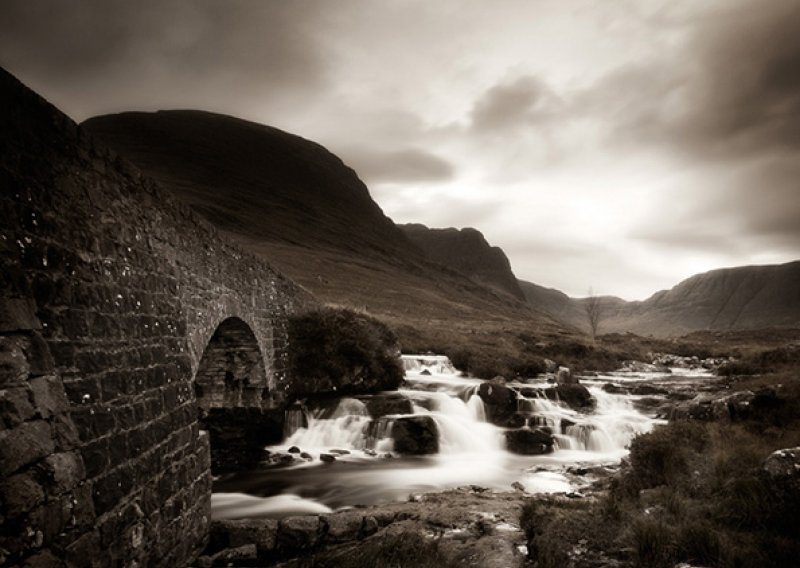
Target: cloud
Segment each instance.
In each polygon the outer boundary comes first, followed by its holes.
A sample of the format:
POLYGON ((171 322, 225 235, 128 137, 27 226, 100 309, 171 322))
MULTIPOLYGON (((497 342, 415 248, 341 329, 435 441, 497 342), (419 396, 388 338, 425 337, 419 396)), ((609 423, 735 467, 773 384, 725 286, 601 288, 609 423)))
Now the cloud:
POLYGON ((551 113, 554 100, 553 94, 543 81, 533 76, 521 76, 510 82, 504 82, 494 85, 482 94, 475 104, 471 114, 471 124, 473 129, 479 132, 494 131, 511 127, 516 127, 543 117, 551 113))
POLYGON ((300 2, 216 2, 209 0, 145 1, 103 0, 71 1, 7 0, 0 7, 0 49, 3 65, 59 104, 63 101, 77 121, 98 113, 130 109, 201 108, 208 110, 250 107, 296 96, 299 102, 327 82, 325 61, 315 41, 314 28, 325 9, 309 10, 300 2))
POLYGON ((454 175, 454 168, 451 163, 431 153, 415 148, 409 148, 393 151, 377 151, 361 148, 343 149, 340 154, 344 161, 354 169, 366 183, 400 183, 439 182, 451 179, 454 175))
POLYGON ((680 48, 666 53, 657 58, 629 63, 595 83, 578 97, 582 107, 574 109, 603 116, 611 127, 611 140, 629 145, 661 145, 687 160, 721 160, 780 152, 800 151, 800 35, 800 4, 793 0, 774 0, 767 5, 741 1, 724 5, 683 23, 687 39, 680 48))

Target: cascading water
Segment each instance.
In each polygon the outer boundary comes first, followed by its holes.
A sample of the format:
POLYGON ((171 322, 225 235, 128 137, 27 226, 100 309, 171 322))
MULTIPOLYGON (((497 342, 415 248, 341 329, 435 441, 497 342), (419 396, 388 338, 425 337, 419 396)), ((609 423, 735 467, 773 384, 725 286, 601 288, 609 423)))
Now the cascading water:
MULTIPOLYGON (((648 431, 658 421, 637 411, 627 395, 611 394, 601 389, 605 377, 582 381, 597 402, 593 412, 579 412, 544 396, 544 389, 552 386, 544 380, 507 384, 517 395, 517 414, 524 419, 523 428, 553 432, 553 453, 531 456, 514 454, 506 450, 505 429, 488 422, 486 405, 478 393, 482 380, 461 376, 446 357, 430 355, 403 356, 407 385, 390 396, 406 398, 406 412, 411 409, 411 416, 428 417, 436 424, 439 453, 427 456, 402 456, 393 452, 392 428, 402 414, 388 414, 373 419, 368 410, 369 397, 347 398, 320 408, 308 408, 297 403, 287 411, 284 443, 267 449, 282 454, 294 445, 302 451, 304 458, 219 480, 215 490, 231 492, 215 495, 217 503, 225 503, 224 512, 214 512, 218 516, 236 516, 234 492, 250 494, 243 509, 263 516, 287 514, 287 506, 297 512, 381 502, 404 498, 410 493, 473 484, 500 490, 519 480, 529 491, 568 491, 572 487, 565 471, 571 465, 614 463, 626 454, 626 447, 636 434, 648 431), (335 463, 320 461, 325 453, 335 454, 335 463)), ((647 380, 645 376, 625 376, 626 381, 647 380)))

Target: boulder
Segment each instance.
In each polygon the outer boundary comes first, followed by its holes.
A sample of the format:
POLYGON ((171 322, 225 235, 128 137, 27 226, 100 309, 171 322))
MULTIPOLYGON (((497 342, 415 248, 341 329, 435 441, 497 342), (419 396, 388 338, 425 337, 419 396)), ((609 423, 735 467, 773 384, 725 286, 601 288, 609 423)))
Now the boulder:
POLYGON ((277 546, 283 553, 296 553, 309 551, 314 549, 318 544, 322 535, 322 526, 318 516, 294 516, 282 519, 278 525, 277 538, 276 540, 277 546))
POLYGON ((499 426, 507 426, 517 412, 518 408, 517 401, 518 396, 516 392, 505 385, 505 380, 501 377, 497 377, 481 384, 478 390, 478 394, 483 401, 485 408, 488 421, 499 426))
POLYGON ((670 392, 666 389, 661 387, 657 387, 653 385, 645 384, 637 385, 631 388, 630 393, 636 395, 664 395, 670 392))
POLYGON ((616 384, 610 383, 605 383, 602 388, 603 391, 613 394, 629 394, 629 390, 625 387, 616 384))
POLYGON ((532 430, 525 428, 505 431, 506 444, 506 448, 511 452, 524 455, 539 455, 549 453, 553 451, 554 439, 552 435, 540 429, 536 429, 532 430))
POLYGON ((360 537, 361 528, 363 523, 363 515, 359 512, 346 511, 333 515, 323 517, 323 522, 327 525, 326 542, 331 543, 341 543, 356 540, 360 537))
POLYGON ((545 390, 545 395, 552 400, 561 400, 571 408, 578 410, 587 410, 591 409, 595 406, 596 402, 586 387, 579 384, 568 385, 563 384, 545 390))
POLYGON ((569 368, 565 367, 559 367, 556 373, 556 383, 559 385, 571 385, 578 384, 578 380, 577 376, 573 376, 569 368))
POLYGON ((371 417, 375 419, 390 415, 405 415, 413 413, 413 405, 409 399, 397 393, 387 393, 372 396, 363 400, 371 417))
POLYGON ((211 526, 210 545, 213 549, 234 548, 249 545, 256 545, 259 556, 265 556, 269 554, 275 549, 278 521, 270 519, 243 519, 241 520, 222 520, 214 521, 211 526))
POLYGON ((321 453, 320 456, 320 460, 327 463, 331 463, 335 461, 336 461, 336 457, 333 455, 326 453, 321 453))
POLYGON ((423 455, 437 453, 439 449, 438 430, 436 423, 430 416, 409 416, 395 419, 391 431, 391 436, 394 442, 394 451, 402 454, 413 455, 423 455))
POLYGON ((767 457, 762 466, 762 474, 770 490, 786 508, 793 509, 800 503, 800 446, 775 451, 767 457))
POLYGON ((749 416, 751 403, 755 397, 754 393, 750 391, 739 391, 723 396, 716 396, 708 394, 701 394, 690 400, 677 405, 670 410, 669 420, 699 420, 703 421, 726 420, 740 420, 749 416))

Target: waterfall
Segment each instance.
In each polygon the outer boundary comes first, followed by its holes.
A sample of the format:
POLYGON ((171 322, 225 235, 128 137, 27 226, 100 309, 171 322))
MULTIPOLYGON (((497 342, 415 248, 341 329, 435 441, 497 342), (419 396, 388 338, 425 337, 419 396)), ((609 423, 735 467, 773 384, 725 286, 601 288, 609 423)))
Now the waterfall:
MULTIPOLYGON (((280 516, 294 510, 319 510, 407 498, 408 494, 473 484, 505 491, 517 480, 530 492, 568 491, 574 485, 567 471, 574 464, 609 463, 622 459, 633 436, 649 430, 656 421, 635 409, 629 395, 604 392, 600 386, 616 377, 585 379, 583 383, 597 402, 595 408, 578 412, 562 401, 549 399, 554 387, 544 379, 508 382, 497 387, 511 389, 513 398, 507 419, 514 427, 501 427, 487 421, 497 407, 488 407, 479 393, 484 381, 458 373, 447 357, 430 355, 404 355, 405 384, 395 392, 295 404, 286 410, 283 443, 268 449, 278 455, 262 470, 254 471, 250 487, 259 487, 258 499, 242 499, 242 487, 217 480, 215 490, 229 493, 215 505, 220 516, 233 516, 241 513, 280 516), (393 427, 403 415, 430 418, 438 433, 438 453, 421 456, 406 456, 394 451, 393 427), (553 435, 553 451, 542 455, 521 455, 507 450, 508 440, 526 439, 528 432, 516 432, 510 439, 506 432, 525 429, 553 435)), ((649 379, 624 377, 628 381, 649 379)))

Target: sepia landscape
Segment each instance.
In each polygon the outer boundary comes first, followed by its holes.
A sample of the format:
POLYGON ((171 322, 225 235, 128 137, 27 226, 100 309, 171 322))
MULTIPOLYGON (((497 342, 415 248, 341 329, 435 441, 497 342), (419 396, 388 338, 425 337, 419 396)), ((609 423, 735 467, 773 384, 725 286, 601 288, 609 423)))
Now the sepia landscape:
POLYGON ((0 11, 0 567, 247 567, 728 568, 795 567, 800 557, 800 7, 794 0, 492 2, 167 1, 9 0, 0 11))

